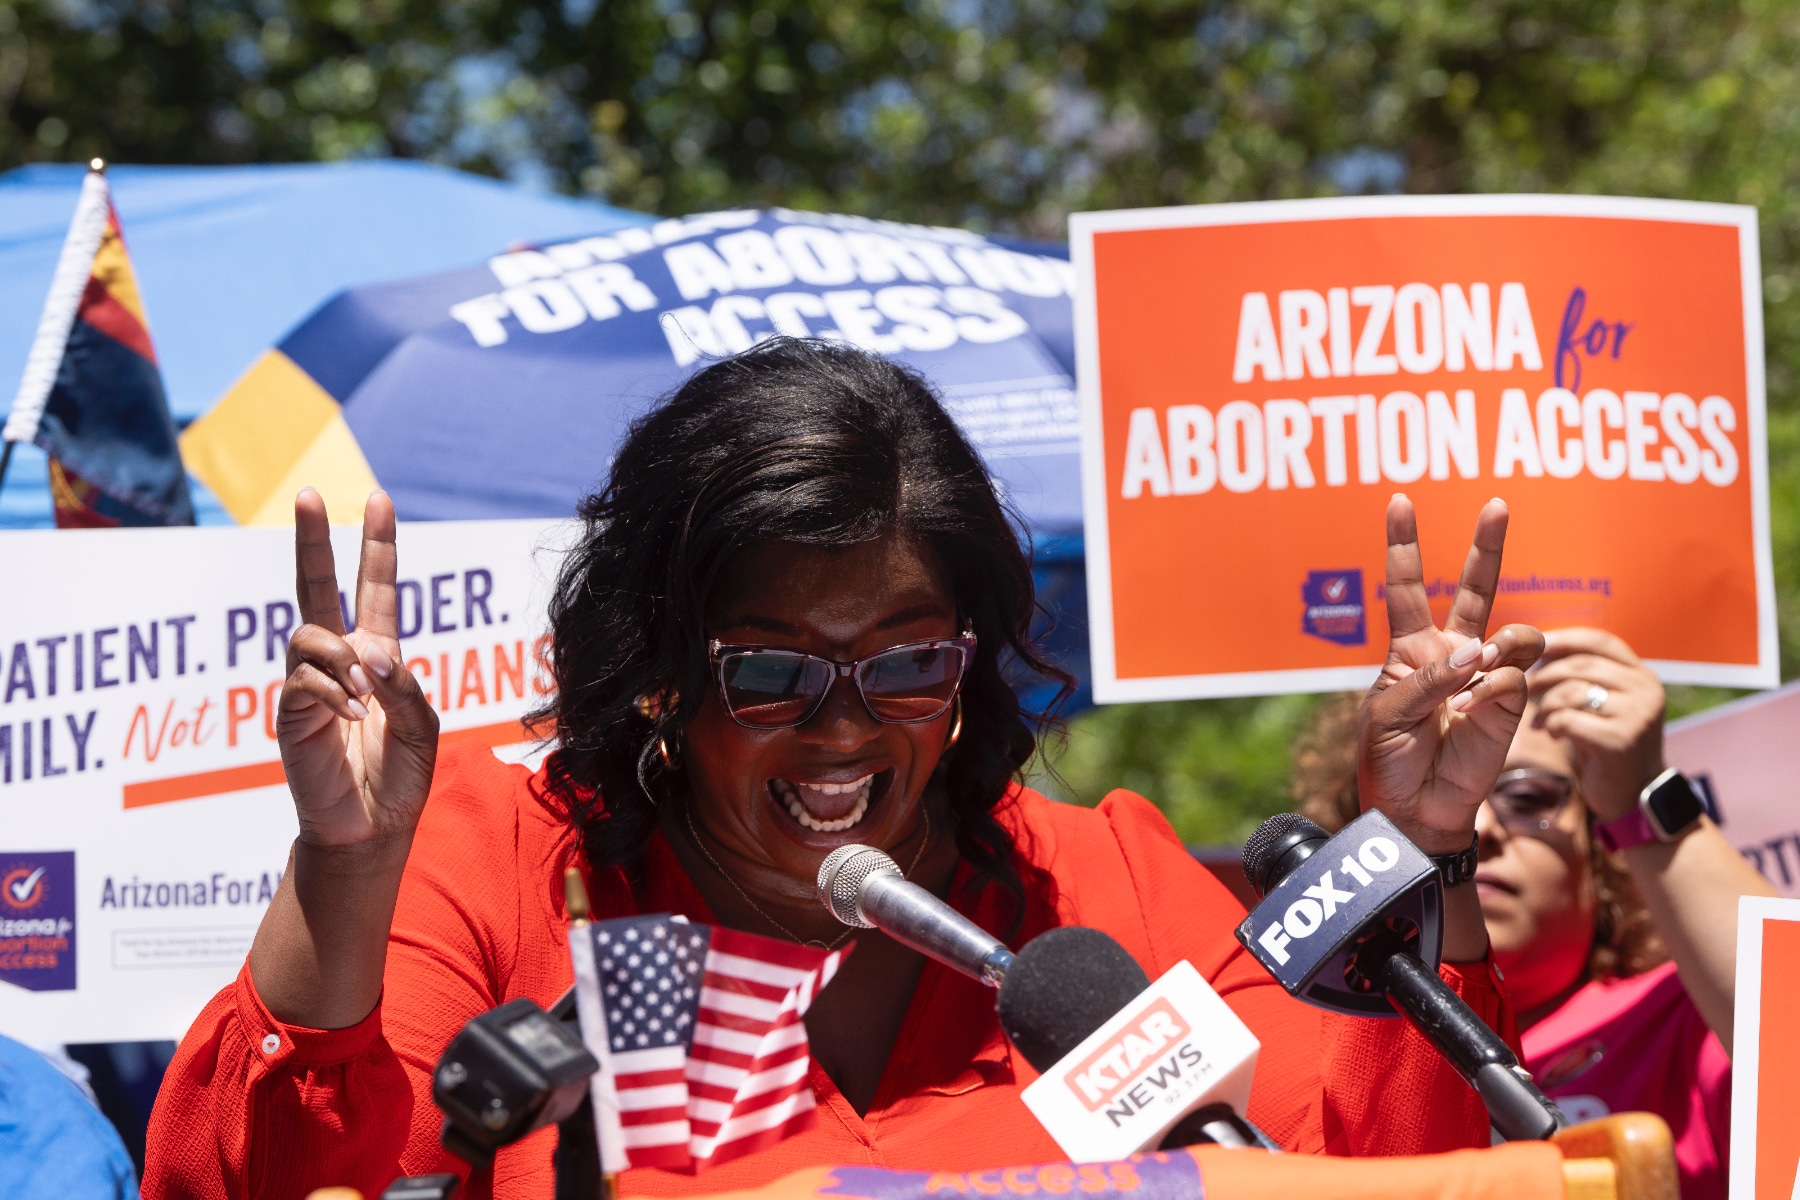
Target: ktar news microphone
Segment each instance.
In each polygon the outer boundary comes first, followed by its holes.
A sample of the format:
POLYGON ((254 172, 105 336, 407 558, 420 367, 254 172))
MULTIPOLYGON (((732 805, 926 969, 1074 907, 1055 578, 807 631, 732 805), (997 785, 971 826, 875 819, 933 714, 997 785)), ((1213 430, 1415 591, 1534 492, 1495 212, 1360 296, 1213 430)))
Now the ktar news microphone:
POLYGON ((816 892, 822 904, 846 925, 880 929, 898 941, 998 990, 1003 1030, 1043 1077, 1024 1091, 1024 1102, 1073 1161, 1107 1161, 1156 1147, 1210 1143, 1277 1148, 1242 1117, 1260 1044, 1189 963, 1179 963, 1154 984, 1116 941, 1100 931, 1077 927, 1049 930, 1024 947, 1017 959, 1001 942, 923 888, 904 879, 897 865, 877 848, 853 844, 837 848, 821 863, 816 892))

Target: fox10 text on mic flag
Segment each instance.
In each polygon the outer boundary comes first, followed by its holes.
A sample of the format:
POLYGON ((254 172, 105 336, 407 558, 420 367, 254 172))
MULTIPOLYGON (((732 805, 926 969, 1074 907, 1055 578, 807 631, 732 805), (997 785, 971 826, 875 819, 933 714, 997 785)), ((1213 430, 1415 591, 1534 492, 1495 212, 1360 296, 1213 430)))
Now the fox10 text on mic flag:
POLYGON ((1433 612, 1447 612, 1480 505, 1495 495, 1509 503, 1511 521, 1491 624, 1598 625, 1621 635, 1669 682, 1772 687, 1778 679, 1768 514, 1761 306, 1755 210, 1739 206, 1596 197, 1474 196, 1349 198, 1079 214, 1072 218, 1085 523, 1096 698, 1104 702, 1354 688, 1368 685, 1385 651, 1383 510, 1395 491, 1415 499, 1433 612))

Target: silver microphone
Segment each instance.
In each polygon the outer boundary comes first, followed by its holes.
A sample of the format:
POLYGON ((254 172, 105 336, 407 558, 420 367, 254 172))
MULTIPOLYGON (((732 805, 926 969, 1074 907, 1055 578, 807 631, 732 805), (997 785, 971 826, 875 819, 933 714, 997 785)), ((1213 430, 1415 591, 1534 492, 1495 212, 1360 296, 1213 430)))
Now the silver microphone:
POLYGON ((1014 957, 1005 945, 926 890, 906 880, 898 865, 882 851, 865 845, 847 844, 832 851, 822 862, 817 881, 817 897, 839 921, 858 928, 880 928, 897 941, 991 987, 999 987, 1014 957))

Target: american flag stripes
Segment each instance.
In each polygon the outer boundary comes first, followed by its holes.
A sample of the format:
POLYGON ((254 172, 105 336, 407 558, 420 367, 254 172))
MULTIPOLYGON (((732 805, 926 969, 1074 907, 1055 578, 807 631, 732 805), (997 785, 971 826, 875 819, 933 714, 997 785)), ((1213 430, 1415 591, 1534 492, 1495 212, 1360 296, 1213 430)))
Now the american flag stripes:
POLYGON ((803 1017, 815 994, 833 976, 845 952, 827 952, 726 929, 690 924, 664 914, 599 922, 572 932, 571 944, 584 1040, 603 1066, 593 1082, 597 1132, 605 1171, 648 1166, 699 1171, 771 1144, 811 1126, 815 1100, 808 1080, 809 1056, 803 1017))

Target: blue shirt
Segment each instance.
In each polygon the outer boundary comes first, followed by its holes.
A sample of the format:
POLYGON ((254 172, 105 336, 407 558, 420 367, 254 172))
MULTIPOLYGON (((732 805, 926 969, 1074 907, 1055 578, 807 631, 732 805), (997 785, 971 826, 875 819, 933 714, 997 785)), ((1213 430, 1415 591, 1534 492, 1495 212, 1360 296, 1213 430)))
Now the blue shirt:
POLYGON ((0 1035, 0 1197, 66 1197, 72 1200, 139 1200, 133 1164, 117 1132, 80 1090, 34 1049, 0 1035))

